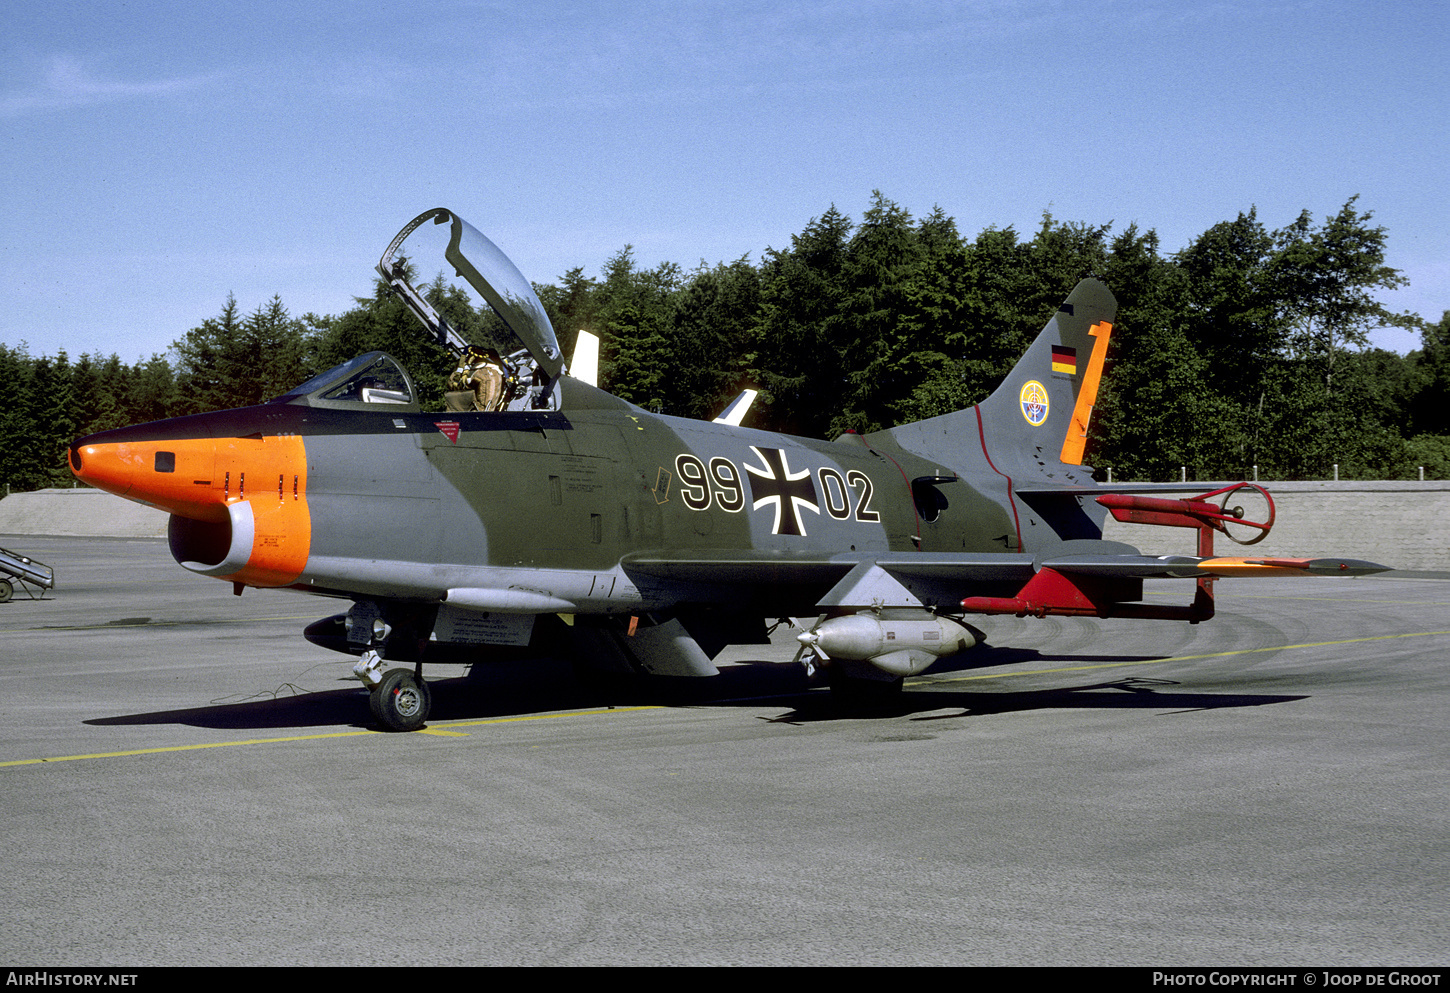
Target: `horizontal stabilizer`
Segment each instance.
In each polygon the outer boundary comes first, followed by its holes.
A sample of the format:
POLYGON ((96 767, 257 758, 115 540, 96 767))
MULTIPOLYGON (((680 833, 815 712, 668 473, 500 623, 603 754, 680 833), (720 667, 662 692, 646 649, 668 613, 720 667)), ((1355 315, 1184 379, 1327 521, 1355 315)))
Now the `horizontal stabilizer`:
POLYGON ((1371 575, 1388 571, 1390 567, 1363 560, 1332 558, 1235 558, 1218 557, 1201 561, 1199 567, 1214 575, 1231 576, 1302 575, 1349 577, 1371 575))

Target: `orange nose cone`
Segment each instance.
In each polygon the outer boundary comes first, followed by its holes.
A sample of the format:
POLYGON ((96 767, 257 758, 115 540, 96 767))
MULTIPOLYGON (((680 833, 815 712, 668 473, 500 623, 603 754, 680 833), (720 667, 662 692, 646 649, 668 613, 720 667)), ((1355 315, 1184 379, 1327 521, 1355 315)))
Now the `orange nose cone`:
POLYGON ((78 478, 98 488, 183 517, 215 522, 228 520, 222 490, 215 479, 216 445, 214 438, 126 441, 94 441, 83 439, 72 445, 70 452, 71 470, 78 478))
POLYGON ((307 505, 307 457, 303 439, 297 434, 226 433, 253 426, 228 422, 232 411, 120 429, 83 438, 72 444, 69 455, 70 467, 78 478, 101 489, 184 518, 224 525, 203 546, 183 548, 183 552, 203 552, 220 557, 179 561, 194 571, 256 586, 283 586, 294 582, 305 567, 310 549, 310 512, 307 505))

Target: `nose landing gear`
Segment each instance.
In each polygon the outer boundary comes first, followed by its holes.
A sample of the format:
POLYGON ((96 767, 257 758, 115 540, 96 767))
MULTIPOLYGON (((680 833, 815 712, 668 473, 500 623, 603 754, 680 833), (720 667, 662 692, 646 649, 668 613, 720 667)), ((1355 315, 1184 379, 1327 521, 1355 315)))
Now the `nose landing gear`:
MULTIPOLYGON (((372 715, 384 728, 395 731, 415 731, 424 726, 431 710, 431 693, 421 676, 421 644, 411 654, 417 662, 415 669, 397 668, 384 671, 384 652, 394 634, 393 626, 384 619, 377 603, 358 601, 345 618, 348 642, 362 650, 352 672, 370 691, 369 704, 372 715)), ((409 638, 401 636, 400 640, 406 645, 409 638)))
POLYGON ((431 710, 431 693, 421 677, 406 669, 396 668, 385 673, 378 685, 371 690, 369 702, 371 711, 376 720, 386 728, 396 731, 413 731, 423 727, 431 710))

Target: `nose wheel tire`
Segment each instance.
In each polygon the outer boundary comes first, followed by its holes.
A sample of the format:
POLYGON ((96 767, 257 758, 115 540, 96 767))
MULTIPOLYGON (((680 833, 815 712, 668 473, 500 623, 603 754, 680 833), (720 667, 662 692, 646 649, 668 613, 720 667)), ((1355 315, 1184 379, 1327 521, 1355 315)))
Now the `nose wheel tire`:
POLYGON ((375 719, 387 729, 395 731, 413 731, 423 727, 429 714, 431 706, 431 694, 425 682, 418 678, 409 669, 397 668, 385 673, 380 683, 370 694, 370 708, 375 719))

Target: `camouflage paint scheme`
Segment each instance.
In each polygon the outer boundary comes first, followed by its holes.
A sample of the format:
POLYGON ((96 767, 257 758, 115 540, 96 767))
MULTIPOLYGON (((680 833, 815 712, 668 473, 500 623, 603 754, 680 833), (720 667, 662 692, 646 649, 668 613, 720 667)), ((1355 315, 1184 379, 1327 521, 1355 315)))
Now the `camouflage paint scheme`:
MULTIPOLYGON (((1079 462, 1117 304, 1105 286, 1091 278, 1079 284, 996 392, 974 408, 876 433, 823 441, 650 413, 562 373, 548 320, 526 290, 490 297, 503 316, 522 306, 549 408, 437 414, 419 411, 408 376, 380 352, 361 357, 267 404, 97 433, 72 445, 72 469, 83 481, 171 512, 170 551, 185 568, 242 586, 281 587, 354 600, 354 610, 309 628, 309 637, 328 647, 395 658, 421 663, 482 658, 490 642, 517 643, 528 631, 479 636, 463 655, 439 652, 442 605, 485 618, 568 615, 583 647, 646 671, 705 674, 722 644, 760 640, 765 618, 846 616, 867 612, 920 625, 955 613, 965 597, 1011 598, 1048 566, 1079 570, 1119 603, 1139 600, 1143 576, 1204 577, 1210 559, 1154 559, 1100 537, 1107 510, 1091 498, 1102 489, 1079 462), (357 383, 377 383, 386 378, 388 402, 364 402, 357 383), (358 632, 375 616, 386 619, 390 632, 371 638, 358 632), (634 641, 656 627, 668 635, 634 641)), ((843 675, 882 679, 926 665, 873 671, 870 658, 831 659, 823 650, 819 658, 843 675)), ((453 221, 455 255, 462 221, 441 210, 422 215, 394 241, 381 266, 422 220, 453 221)))
MULTIPOLYGON (((219 510, 250 501, 257 526, 245 565, 222 573, 203 554, 201 572, 249 585, 438 602, 451 589, 519 589, 568 602, 557 606, 582 613, 654 612, 693 602, 789 601, 807 611, 816 604, 809 591, 884 553, 952 562, 942 553, 981 553, 1029 567, 1032 554, 1064 539, 1100 537, 1101 510, 1092 521, 1077 495, 1065 499, 1077 513, 1061 535, 1030 505, 1009 495, 1014 478, 1091 484, 1090 473, 1043 455, 1073 399, 1071 380, 1036 374, 1054 387, 1052 409, 1041 428, 1007 410, 1008 443, 987 452, 977 408, 894 430, 828 442, 653 414, 565 376, 559 383, 562 410, 422 414, 410 405, 337 410, 276 403, 164 421, 97 434, 77 442, 80 479, 224 530, 219 510), (309 542, 294 574, 287 573, 264 522, 300 502, 309 523, 309 542), (163 450, 176 453, 169 480, 183 481, 180 498, 147 487, 146 472, 163 450), (265 440, 296 439, 296 453, 279 460, 265 440), (247 493, 245 479, 267 480, 265 491, 247 493)), ((173 525, 172 546, 184 564, 201 540, 193 525, 173 525)), ((1077 292, 1112 302, 1098 283, 1077 292)), ((1009 380, 997 395, 1020 389, 1009 380)), ((1019 370, 1033 367, 1031 351, 1019 370)))

